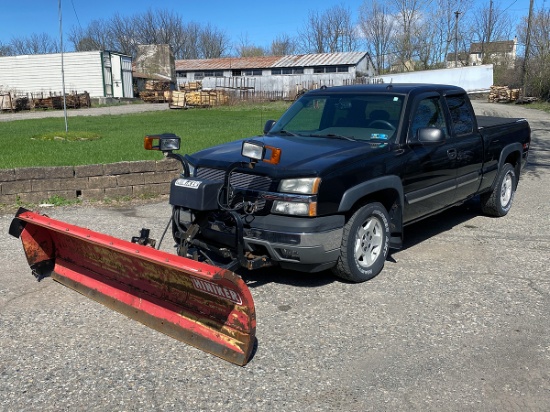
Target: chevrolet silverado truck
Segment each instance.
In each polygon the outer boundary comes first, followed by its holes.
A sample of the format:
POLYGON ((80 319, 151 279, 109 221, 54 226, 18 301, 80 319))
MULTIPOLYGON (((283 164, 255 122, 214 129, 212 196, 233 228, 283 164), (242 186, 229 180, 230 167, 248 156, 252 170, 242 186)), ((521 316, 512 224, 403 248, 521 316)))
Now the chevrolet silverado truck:
MULTIPOLYGON (((273 265, 297 271, 315 272, 330 269, 339 277, 352 282, 363 282, 376 276, 382 269, 391 248, 401 248, 406 226, 476 197, 480 198, 482 212, 492 216, 504 216, 510 210, 521 172, 527 161, 530 142, 530 128, 526 119, 507 119, 475 115, 467 93, 462 88, 446 85, 412 84, 381 84, 323 88, 306 93, 290 106, 280 119, 267 121, 263 135, 224 144, 184 156, 172 152, 179 149, 179 137, 170 134, 145 137, 145 148, 164 151, 165 156, 179 158, 183 166, 183 174, 171 183, 172 229, 178 255, 234 270, 238 267, 253 269, 273 265)), ((140 240, 147 243, 147 235, 140 240)))

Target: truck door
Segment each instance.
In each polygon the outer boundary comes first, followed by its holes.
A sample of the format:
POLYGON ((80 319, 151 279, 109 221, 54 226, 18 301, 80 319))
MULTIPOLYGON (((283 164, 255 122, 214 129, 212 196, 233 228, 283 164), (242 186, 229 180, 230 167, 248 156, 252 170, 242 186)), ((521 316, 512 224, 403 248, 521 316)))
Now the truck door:
POLYGON ((404 221, 408 222, 437 211, 454 203, 456 198, 456 146, 449 140, 449 130, 440 95, 434 93, 419 96, 412 108, 407 135, 408 155, 403 180, 406 204, 404 211, 404 221), (420 128, 436 128, 442 130, 445 138, 444 142, 426 144, 419 142, 417 133, 420 128))
POLYGON ((481 172, 483 165, 483 148, 482 137, 477 129, 473 110, 467 96, 463 94, 457 94, 455 95, 447 95, 445 98, 450 114, 450 125, 451 135, 449 139, 456 151, 456 159, 455 163, 457 188, 456 193, 457 201, 461 201, 466 199, 478 191, 481 183, 481 172))

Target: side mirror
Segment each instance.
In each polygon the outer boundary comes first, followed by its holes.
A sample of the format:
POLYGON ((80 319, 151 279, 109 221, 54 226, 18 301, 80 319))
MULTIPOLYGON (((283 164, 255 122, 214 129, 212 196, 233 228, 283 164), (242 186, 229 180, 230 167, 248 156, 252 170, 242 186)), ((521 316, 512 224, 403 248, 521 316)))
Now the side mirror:
POLYGON ((444 143, 445 141, 445 136, 442 130, 438 128, 419 128, 417 131, 417 141, 422 144, 426 144, 430 145, 444 143))
POLYGON ((270 131, 276 122, 275 120, 267 120, 264 126, 263 133, 266 134, 270 131))

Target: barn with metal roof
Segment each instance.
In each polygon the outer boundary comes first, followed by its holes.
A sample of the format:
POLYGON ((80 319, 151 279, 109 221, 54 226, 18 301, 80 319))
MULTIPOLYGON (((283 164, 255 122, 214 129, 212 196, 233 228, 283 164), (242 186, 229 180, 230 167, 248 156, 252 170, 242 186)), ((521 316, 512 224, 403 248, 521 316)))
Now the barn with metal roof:
POLYGON ((373 63, 369 54, 365 52, 341 52, 331 53, 233 58, 233 57, 210 59, 180 60, 175 61, 177 82, 181 86, 191 82, 202 81, 202 88, 221 88, 243 90, 253 90, 257 92, 278 92, 288 96, 303 89, 315 88, 323 85, 334 86, 353 83, 357 77, 371 77, 376 75, 373 63))

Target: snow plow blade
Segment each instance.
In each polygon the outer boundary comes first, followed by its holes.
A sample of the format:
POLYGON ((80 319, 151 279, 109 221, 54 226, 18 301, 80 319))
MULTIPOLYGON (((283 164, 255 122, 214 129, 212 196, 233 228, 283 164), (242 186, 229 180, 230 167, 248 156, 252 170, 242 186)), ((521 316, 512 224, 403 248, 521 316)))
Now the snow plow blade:
POLYGON ((58 282, 77 291, 150 327, 235 364, 244 366, 250 358, 255 344, 255 330, 256 324, 254 303, 248 287, 240 277, 230 271, 126 241, 52 219, 46 216, 20 208, 11 224, 9 234, 21 238, 26 256, 34 275, 39 279, 50 276, 58 282))

